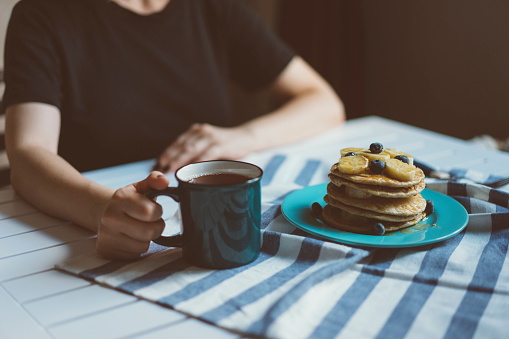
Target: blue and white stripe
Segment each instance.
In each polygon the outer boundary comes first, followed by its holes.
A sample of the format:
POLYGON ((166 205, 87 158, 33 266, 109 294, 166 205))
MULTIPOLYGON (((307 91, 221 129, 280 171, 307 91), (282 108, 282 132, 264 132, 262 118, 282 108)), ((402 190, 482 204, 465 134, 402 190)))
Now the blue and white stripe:
POLYGON ((179 249, 164 249, 154 245, 150 254, 135 262, 110 262, 93 253, 71 259, 59 268, 126 292, 173 308, 223 327, 246 333, 277 338, 480 338, 507 338, 509 319, 509 194, 480 185, 452 182, 428 182, 428 188, 453 196, 465 206, 470 217, 466 230, 443 242, 416 248, 398 249, 357 248, 313 238, 290 225, 281 214, 280 205, 288 193, 305 186, 327 181, 328 164, 321 159, 296 160, 287 155, 275 154, 264 166, 262 227, 263 231, 262 253, 256 261, 246 266, 227 270, 207 270, 190 266, 183 260, 179 249), (295 173, 286 178, 282 173, 295 173), (284 166, 291 166, 294 170, 288 171, 284 166))

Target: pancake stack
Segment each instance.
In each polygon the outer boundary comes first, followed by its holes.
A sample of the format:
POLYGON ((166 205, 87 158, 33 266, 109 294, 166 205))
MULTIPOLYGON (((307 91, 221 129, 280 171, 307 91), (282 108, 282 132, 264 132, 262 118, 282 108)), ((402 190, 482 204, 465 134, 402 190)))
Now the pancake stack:
POLYGON ((341 150, 341 157, 338 162, 332 166, 329 176, 330 182, 327 187, 327 194, 323 197, 326 204, 322 212, 322 218, 331 227, 351 232, 367 234, 380 235, 412 226, 424 219, 432 207, 432 203, 425 200, 420 193, 425 187, 424 180, 425 176, 422 170, 413 165, 413 157, 396 149, 384 149, 380 143, 372 143, 369 149, 361 148, 346 148, 341 150))

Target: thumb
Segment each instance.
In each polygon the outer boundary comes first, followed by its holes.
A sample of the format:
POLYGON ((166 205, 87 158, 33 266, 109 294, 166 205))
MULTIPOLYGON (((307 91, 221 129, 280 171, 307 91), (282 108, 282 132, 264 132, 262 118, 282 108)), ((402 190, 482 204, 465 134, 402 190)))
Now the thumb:
POLYGON ((161 172, 157 171, 152 171, 147 178, 143 180, 133 184, 138 193, 145 193, 151 189, 162 190, 168 187, 169 181, 161 172))

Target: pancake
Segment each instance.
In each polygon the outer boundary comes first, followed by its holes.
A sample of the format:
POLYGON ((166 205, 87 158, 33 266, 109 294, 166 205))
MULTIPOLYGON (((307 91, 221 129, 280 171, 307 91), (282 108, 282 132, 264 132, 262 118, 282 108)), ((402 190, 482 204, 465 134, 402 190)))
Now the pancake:
POLYGON ((327 205, 322 209, 322 216, 325 223, 331 227, 351 232, 367 234, 383 234, 383 228, 387 233, 412 226, 427 217, 425 212, 427 203, 420 193, 424 190, 425 186, 424 180, 425 176, 422 170, 413 165, 413 156, 395 149, 385 149, 381 143, 372 143, 369 148, 345 148, 341 150, 341 159, 331 167, 329 175, 330 182, 327 187, 327 193, 323 198, 327 205))
MULTIPOLYGON (((375 223, 380 221, 367 218, 367 220, 363 222, 357 221, 353 223, 346 220, 345 219, 343 210, 334 207, 330 205, 327 205, 323 207, 322 216, 326 223, 331 227, 345 231, 356 233, 371 234, 372 227, 370 223, 375 223)), ((399 222, 383 221, 382 223, 384 226, 386 232, 391 232, 410 227, 418 223, 425 218, 425 214, 422 213, 412 220, 399 222)))
POLYGON ((329 195, 324 196, 324 201, 329 205, 347 212, 354 215, 383 221, 387 221, 400 222, 412 220, 416 218, 420 213, 405 216, 401 216, 381 213, 363 209, 355 206, 347 205, 337 200, 334 199, 329 195))
POLYGON ((369 195, 381 197, 392 198, 402 198, 412 196, 421 192, 425 187, 424 180, 415 185, 408 187, 391 187, 375 185, 360 184, 345 179, 330 172, 329 176, 330 180, 337 186, 344 185, 369 195))
POLYGON ((378 197, 364 198, 353 198, 346 195, 344 191, 343 187, 338 187, 332 183, 329 183, 327 187, 327 195, 329 198, 342 203, 342 204, 384 215, 405 216, 411 216, 423 212, 426 206, 426 200, 419 194, 404 198, 391 198, 393 199, 378 197))

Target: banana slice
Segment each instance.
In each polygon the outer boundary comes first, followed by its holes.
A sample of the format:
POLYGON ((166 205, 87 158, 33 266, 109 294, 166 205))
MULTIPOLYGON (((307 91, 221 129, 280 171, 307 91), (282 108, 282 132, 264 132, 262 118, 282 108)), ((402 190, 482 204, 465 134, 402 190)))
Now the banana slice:
POLYGON ((372 153, 368 150, 367 152, 361 152, 357 154, 364 156, 365 157, 370 161, 377 159, 385 162, 386 160, 390 159, 390 154, 384 151, 380 152, 382 153, 375 154, 377 153, 372 153))
POLYGON ((354 153, 358 154, 362 152, 369 152, 369 150, 365 148, 364 148, 348 147, 350 148, 345 148, 340 151, 341 155, 341 157, 344 157, 347 153, 352 152, 356 152, 354 153))
POLYGON ((409 181, 413 180, 416 174, 417 170, 415 166, 407 164, 397 159, 391 158, 386 161, 386 167, 384 171, 384 174, 394 179, 401 181, 409 181))
POLYGON ((413 165, 413 160, 414 160, 412 156, 397 149, 392 148, 384 149, 386 150, 384 151, 390 155, 390 158, 394 158, 398 155, 402 155, 408 157, 410 166, 411 165, 413 165))
POLYGON ((340 172, 347 174, 358 174, 363 172, 367 169, 368 165, 368 159, 362 156, 358 155, 354 156, 343 157, 339 159, 337 167, 340 172))

